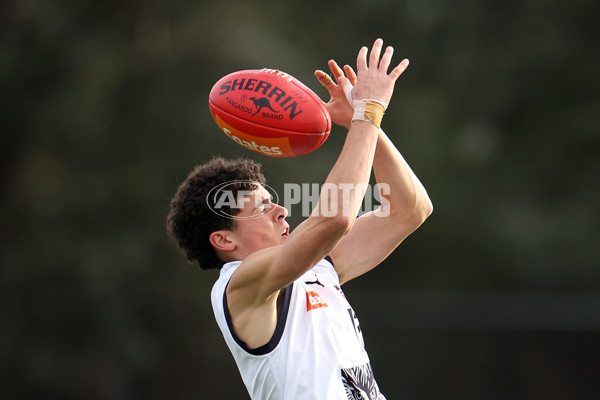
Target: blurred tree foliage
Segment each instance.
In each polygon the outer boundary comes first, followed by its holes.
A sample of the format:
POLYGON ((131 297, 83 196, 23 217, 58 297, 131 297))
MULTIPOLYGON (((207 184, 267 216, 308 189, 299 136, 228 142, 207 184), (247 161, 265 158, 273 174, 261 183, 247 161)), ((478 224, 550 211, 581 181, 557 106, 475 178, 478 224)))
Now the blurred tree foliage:
MULTIPOLYGON (((322 183, 341 146, 344 132, 336 127, 329 141, 315 153, 296 159, 271 159, 246 152, 220 133, 207 112, 207 93, 218 78, 237 69, 273 67, 292 74, 325 96, 311 73, 332 58, 353 65, 358 48, 380 37, 396 48, 396 61, 408 56, 412 64, 399 82, 383 125, 428 189, 435 206, 434 215, 379 268, 346 289, 359 313, 378 380, 387 398, 501 399, 597 399, 600 304, 599 234, 600 174, 600 54, 598 50, 600 6, 591 0, 449 1, 440 0, 295 2, 201 1, 76 1, 9 0, 1 5, 0 73, 3 111, 0 154, 1 348, 3 398, 177 399, 198 398, 246 398, 245 391, 211 314, 208 292, 216 275, 187 265, 164 234, 164 218, 171 194, 193 165, 216 155, 254 157, 263 163, 270 185, 280 190, 286 182, 322 183)), ((299 210, 292 209, 291 224, 300 222, 299 210)))

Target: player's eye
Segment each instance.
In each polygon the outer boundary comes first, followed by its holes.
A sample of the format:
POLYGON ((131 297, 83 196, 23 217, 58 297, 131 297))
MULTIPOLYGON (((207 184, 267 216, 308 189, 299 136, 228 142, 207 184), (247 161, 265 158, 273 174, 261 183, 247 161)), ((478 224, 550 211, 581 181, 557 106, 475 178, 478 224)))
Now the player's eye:
POLYGON ((267 213, 271 211, 274 207, 274 204, 270 202, 268 203, 266 203, 261 207, 262 213, 267 213))

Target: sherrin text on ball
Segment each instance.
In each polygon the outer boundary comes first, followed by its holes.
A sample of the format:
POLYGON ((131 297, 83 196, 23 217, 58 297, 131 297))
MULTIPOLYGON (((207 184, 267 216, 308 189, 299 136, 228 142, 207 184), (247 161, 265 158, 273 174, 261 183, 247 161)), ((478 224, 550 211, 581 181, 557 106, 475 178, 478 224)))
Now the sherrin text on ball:
POLYGON ((307 154, 319 148, 327 139, 331 130, 331 118, 325 105, 313 91, 289 74, 272 69, 238 71, 227 75, 219 80, 213 87, 209 95, 209 109, 216 123, 227 136, 238 144, 250 150, 264 155, 276 157, 292 157, 307 154))

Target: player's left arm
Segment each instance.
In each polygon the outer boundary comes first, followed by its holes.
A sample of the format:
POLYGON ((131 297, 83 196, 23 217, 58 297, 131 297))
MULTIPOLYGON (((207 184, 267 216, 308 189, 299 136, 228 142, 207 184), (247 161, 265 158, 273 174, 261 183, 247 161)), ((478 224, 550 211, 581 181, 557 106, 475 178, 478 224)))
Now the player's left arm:
MULTIPOLYGON (((421 225, 432 212, 433 206, 425 189, 401 154, 384 132, 380 129, 373 166, 373 171, 380 190, 381 206, 376 210, 365 214, 358 218, 349 233, 343 237, 330 254, 342 284, 367 272, 386 259, 393 250, 409 235, 421 225)), ((315 75, 322 85, 329 91, 331 98, 327 105, 334 122, 347 128, 351 123, 353 111, 339 84, 341 76, 346 76, 352 85, 356 83, 356 76, 351 67, 345 66, 343 70, 331 59, 329 66, 337 84, 323 71, 316 71, 315 75)))
POLYGON ((343 237, 330 254, 342 284, 367 272, 385 260, 396 247, 422 224, 432 212, 433 208, 432 203, 425 189, 395 146, 383 131, 380 131, 377 144, 373 167, 376 180, 378 184, 381 204, 376 210, 366 213, 357 219, 351 231, 343 237))

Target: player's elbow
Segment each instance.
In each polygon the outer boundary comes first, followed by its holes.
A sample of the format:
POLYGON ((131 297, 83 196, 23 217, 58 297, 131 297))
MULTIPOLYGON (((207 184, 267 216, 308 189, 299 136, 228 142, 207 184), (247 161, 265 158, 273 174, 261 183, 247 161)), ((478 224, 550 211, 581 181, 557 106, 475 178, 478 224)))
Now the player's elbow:
POLYGON ((433 213, 433 204, 427 195, 423 196, 417 196, 413 201, 411 207, 399 208, 390 207, 389 212, 390 220, 392 224, 401 227, 401 232, 403 232, 407 229, 413 231, 423 224, 428 217, 433 213))
POLYGON ((351 230, 355 220, 355 218, 342 214, 336 214, 328 216, 322 215, 318 217, 322 226, 326 229, 330 237, 337 237, 341 238, 345 235, 351 230))
POLYGON ((334 229, 342 236, 346 235, 351 230, 356 219, 354 216, 342 214, 340 215, 336 215, 329 218, 329 222, 334 229))
POLYGON ((432 214, 433 210, 433 205, 429 197, 425 195, 425 196, 419 198, 416 203, 411 216, 411 221, 418 227, 432 214))

